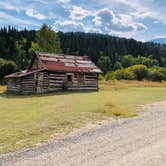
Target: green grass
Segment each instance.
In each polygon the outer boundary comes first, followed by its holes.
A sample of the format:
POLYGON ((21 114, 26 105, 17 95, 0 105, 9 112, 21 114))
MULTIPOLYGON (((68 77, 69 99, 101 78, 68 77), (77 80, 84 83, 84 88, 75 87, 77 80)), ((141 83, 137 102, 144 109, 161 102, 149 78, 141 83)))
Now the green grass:
POLYGON ((93 122, 114 116, 115 117, 131 117, 137 114, 136 108, 140 105, 153 102, 155 101, 166 100, 166 90, 165 85, 161 84, 157 84, 154 86, 146 86, 138 84, 139 85, 133 84, 135 85, 126 86, 127 84, 122 83, 115 87, 116 83, 114 84, 108 84, 104 87, 102 83, 102 89, 98 92, 61 92, 43 95, 34 95, 24 96, 10 95, 0 92, 0 153, 3 153, 17 150, 21 148, 31 147, 38 143, 48 139, 52 137, 58 133, 64 132, 66 133, 70 132, 73 128, 77 128, 82 126, 89 122, 93 122))

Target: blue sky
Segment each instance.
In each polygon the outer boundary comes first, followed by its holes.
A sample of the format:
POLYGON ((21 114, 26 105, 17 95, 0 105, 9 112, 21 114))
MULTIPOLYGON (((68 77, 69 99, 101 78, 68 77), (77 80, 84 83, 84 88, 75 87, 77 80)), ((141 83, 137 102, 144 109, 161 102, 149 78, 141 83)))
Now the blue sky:
POLYGON ((26 28, 31 29, 39 29, 44 22, 49 25, 56 31, 61 31, 65 32, 70 31, 75 31, 92 32, 108 34, 121 37, 132 38, 142 41, 147 41, 157 37, 166 37, 166 0, 97 0, 32 0, 0 0, 0 25, 1 27, 9 25, 12 25, 20 29, 26 28))

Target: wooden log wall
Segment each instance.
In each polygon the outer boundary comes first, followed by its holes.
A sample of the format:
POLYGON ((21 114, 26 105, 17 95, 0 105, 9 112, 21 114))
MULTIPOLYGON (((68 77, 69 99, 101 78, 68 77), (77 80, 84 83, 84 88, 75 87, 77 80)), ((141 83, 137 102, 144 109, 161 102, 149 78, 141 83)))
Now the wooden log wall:
POLYGON ((37 86, 41 86, 41 91, 40 93, 50 92, 57 91, 61 91, 65 89, 68 90, 98 90, 98 75, 96 74, 88 73, 84 74, 84 82, 80 83, 79 84, 78 77, 78 73, 73 73, 73 82, 67 82, 67 78, 66 73, 50 72, 44 71, 46 72, 40 72, 43 73, 43 79, 41 83, 40 81, 40 85, 36 84, 35 75, 34 73, 21 78, 13 79, 9 79, 7 87, 9 91, 23 93, 37 93, 37 86))
POLYGON ((54 91, 58 91, 63 90, 66 79, 66 74, 64 73, 57 73, 49 72, 48 74, 48 78, 49 86, 48 91, 51 91, 49 92, 54 91))
POLYGON ((94 74, 88 73, 89 74, 85 74, 85 85, 88 87, 93 89, 94 90, 98 90, 98 74, 94 74))
POLYGON ((21 81, 18 77, 18 79, 10 78, 7 82, 7 91, 12 92, 20 92, 21 85, 21 81))
POLYGON ((21 83, 21 93, 35 93, 36 91, 36 87, 35 83, 34 74, 29 74, 31 75, 28 75, 22 78, 21 83))
POLYGON ((48 92, 49 87, 49 83, 48 72, 43 72, 43 83, 42 88, 43 86, 43 92, 48 92))
POLYGON ((67 87, 68 90, 98 90, 98 76, 97 74, 89 73, 85 73, 84 76, 84 83, 79 83, 78 80, 78 76, 76 72, 74 75, 74 80, 72 84, 68 84, 67 87))

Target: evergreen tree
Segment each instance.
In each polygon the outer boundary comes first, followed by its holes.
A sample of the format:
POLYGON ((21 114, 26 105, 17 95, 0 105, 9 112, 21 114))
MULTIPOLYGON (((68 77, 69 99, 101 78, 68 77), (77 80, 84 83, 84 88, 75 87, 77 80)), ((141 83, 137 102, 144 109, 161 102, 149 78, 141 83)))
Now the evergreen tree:
POLYGON ((43 25, 39 31, 37 33, 37 42, 39 45, 41 51, 45 52, 56 53, 60 53, 61 51, 60 46, 60 42, 59 37, 55 31, 54 31, 49 27, 45 24, 43 24, 43 25))
POLYGON ((111 65, 110 67, 111 63, 110 58, 107 56, 102 55, 99 59, 98 61, 98 65, 103 71, 105 73, 111 69, 111 65))

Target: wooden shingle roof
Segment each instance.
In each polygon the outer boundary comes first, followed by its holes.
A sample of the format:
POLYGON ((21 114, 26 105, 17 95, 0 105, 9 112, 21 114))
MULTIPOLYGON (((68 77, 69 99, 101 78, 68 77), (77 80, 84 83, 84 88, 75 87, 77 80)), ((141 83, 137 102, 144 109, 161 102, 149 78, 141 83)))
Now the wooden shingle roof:
POLYGON ((102 73, 102 71, 91 61, 89 57, 85 56, 76 56, 60 54, 56 54, 42 53, 37 53, 37 55, 39 59, 42 63, 43 67, 50 71, 58 71, 71 72, 75 72, 98 73, 102 73))
POLYGON ((15 73, 5 76, 5 78, 17 78, 21 77, 37 72, 45 70, 50 71, 69 72, 74 72, 93 73, 102 73, 102 71, 92 62, 88 56, 75 56, 71 55, 57 54, 46 53, 36 52, 38 61, 40 61, 41 65, 40 68, 34 69, 25 70, 20 72, 15 73))
POLYGON ((18 78, 23 77, 30 74, 45 70, 44 68, 41 68, 39 69, 25 70, 18 72, 10 74, 5 76, 5 78, 18 78))

